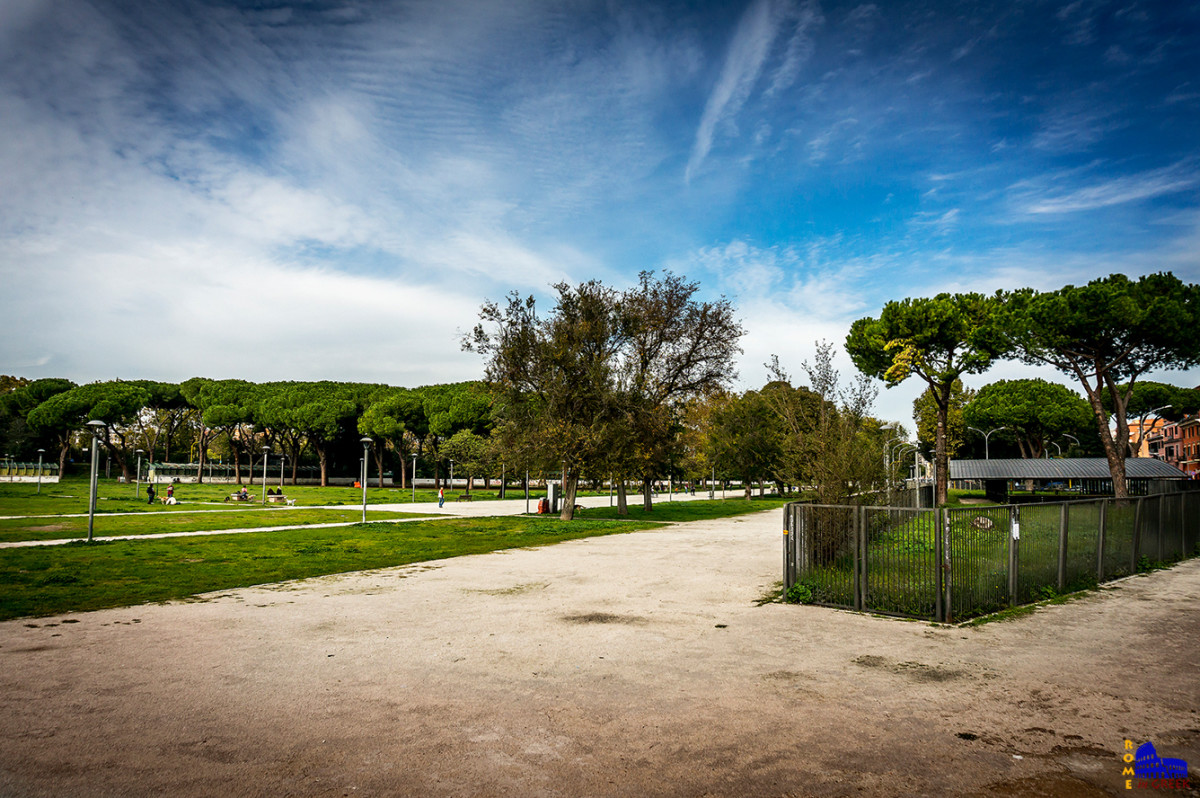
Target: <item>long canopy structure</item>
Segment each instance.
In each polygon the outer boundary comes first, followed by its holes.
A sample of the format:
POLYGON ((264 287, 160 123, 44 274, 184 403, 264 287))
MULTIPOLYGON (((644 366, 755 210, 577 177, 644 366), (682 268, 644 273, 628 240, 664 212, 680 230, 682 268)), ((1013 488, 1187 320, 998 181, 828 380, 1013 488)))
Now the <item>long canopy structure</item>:
MULTIPOLYGON (((1012 482, 1023 482, 1027 485, 1053 486, 1083 494, 1106 494, 1112 492, 1111 477, 1107 461, 1103 458, 1058 458, 1054 459, 1014 459, 954 460, 950 462, 950 481, 981 480, 988 498, 997 501, 1007 501, 1012 482)), ((1151 458, 1127 458, 1126 471, 1131 495, 1145 494, 1154 482, 1162 480, 1185 480, 1189 475, 1169 463, 1151 458)))

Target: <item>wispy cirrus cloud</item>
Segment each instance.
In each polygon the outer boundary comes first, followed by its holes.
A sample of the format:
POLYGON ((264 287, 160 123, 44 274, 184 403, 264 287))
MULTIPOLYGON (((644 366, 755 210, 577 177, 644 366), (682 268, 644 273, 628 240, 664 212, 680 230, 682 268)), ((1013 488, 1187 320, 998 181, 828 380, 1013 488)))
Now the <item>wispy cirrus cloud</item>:
POLYGON ((1133 175, 1100 181, 1061 193, 1053 193, 1023 190, 1019 200, 1021 212, 1034 215, 1074 213, 1145 200, 1188 190, 1200 183, 1200 173, 1192 163, 1179 162, 1170 166, 1133 175))
POLYGON ((812 32, 823 21, 819 11, 814 5, 799 6, 789 0, 755 0, 740 18, 718 79, 705 105, 685 172, 685 181, 690 181, 711 151, 720 126, 732 122, 747 101, 761 77, 778 38, 786 31, 790 31, 780 65, 774 71, 765 95, 771 96, 791 86, 804 62, 812 55, 812 32))

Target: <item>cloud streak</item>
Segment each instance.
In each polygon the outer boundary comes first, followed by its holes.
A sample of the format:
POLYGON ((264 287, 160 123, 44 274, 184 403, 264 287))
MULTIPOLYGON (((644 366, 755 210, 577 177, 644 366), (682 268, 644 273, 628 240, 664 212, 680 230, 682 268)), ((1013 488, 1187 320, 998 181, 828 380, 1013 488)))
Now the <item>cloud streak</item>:
POLYGON ((812 5, 799 7, 787 0, 754 0, 740 18, 717 81, 708 98, 695 135, 695 139, 685 172, 685 181, 690 182, 711 151, 720 126, 732 122, 749 98, 759 80, 780 34, 790 26, 791 30, 781 63, 775 71, 765 94, 770 97, 792 86, 802 65, 812 54, 811 30, 821 22, 820 12, 812 5))

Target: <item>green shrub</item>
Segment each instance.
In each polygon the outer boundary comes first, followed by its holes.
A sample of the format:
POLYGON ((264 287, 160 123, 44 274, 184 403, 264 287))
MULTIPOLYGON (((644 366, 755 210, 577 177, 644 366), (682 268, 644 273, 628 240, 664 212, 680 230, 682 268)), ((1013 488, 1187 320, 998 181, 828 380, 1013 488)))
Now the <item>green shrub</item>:
POLYGON ((785 594, 787 603, 806 604, 813 602, 813 594, 811 588, 807 585, 798 581, 790 587, 785 594))

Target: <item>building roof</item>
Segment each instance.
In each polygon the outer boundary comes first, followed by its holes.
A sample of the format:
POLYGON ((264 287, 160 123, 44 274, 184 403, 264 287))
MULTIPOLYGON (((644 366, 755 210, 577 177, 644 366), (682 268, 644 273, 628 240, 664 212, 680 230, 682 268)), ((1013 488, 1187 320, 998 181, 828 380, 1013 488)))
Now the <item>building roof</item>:
MULTIPOLYGON (((1018 459, 950 460, 950 480, 984 479, 1109 479, 1111 476, 1106 458, 1058 458, 1054 459, 1018 459)), ((1153 458, 1126 458, 1126 477, 1136 479, 1185 479, 1189 475, 1170 464, 1153 458)))

